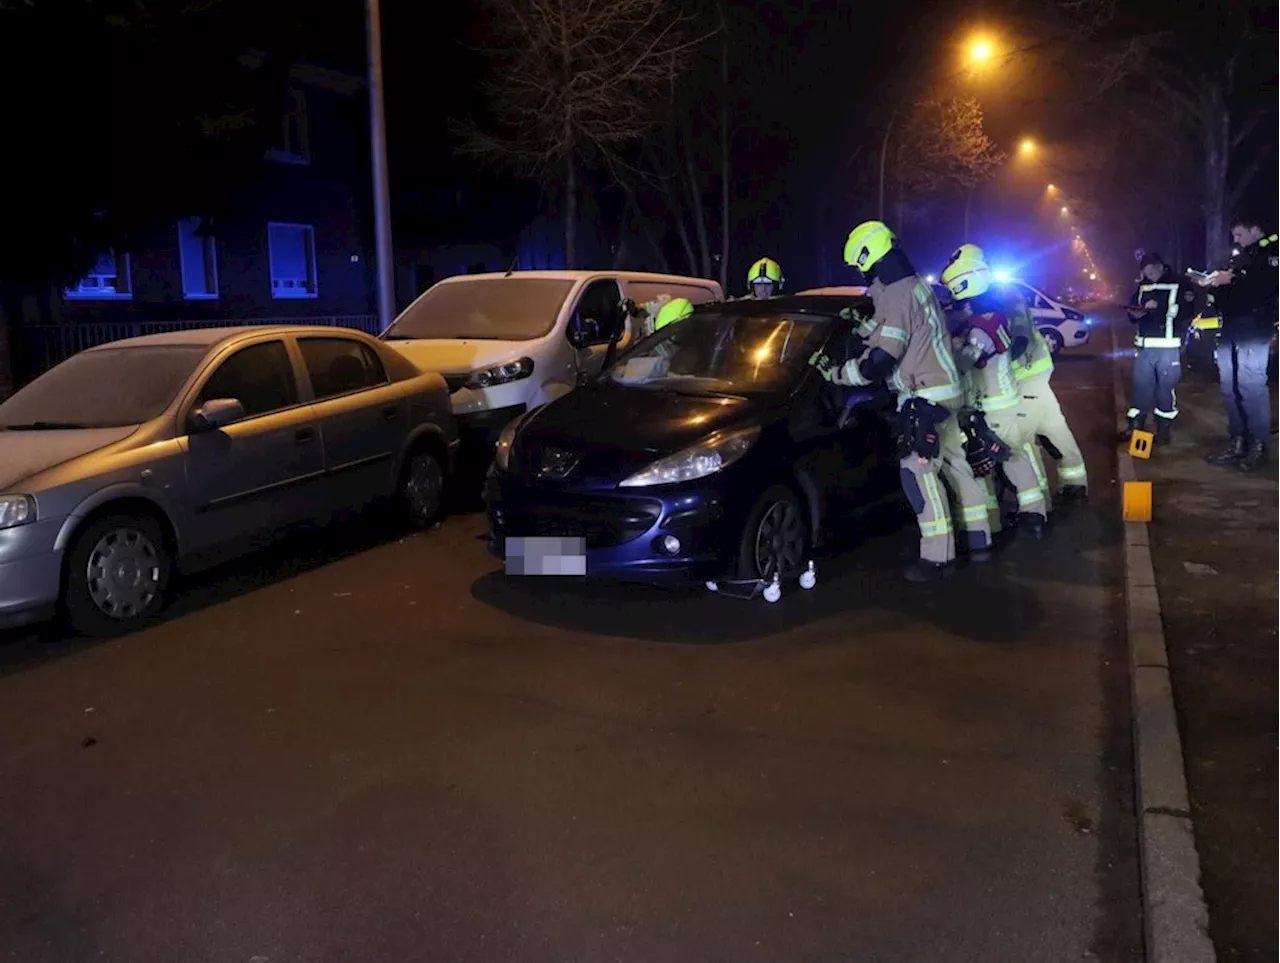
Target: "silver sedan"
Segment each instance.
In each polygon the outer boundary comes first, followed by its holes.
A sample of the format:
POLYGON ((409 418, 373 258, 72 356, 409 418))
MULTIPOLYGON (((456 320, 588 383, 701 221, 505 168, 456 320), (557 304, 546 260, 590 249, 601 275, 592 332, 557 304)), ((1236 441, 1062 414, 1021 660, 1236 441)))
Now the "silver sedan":
POLYGON ((61 610, 75 629, 91 634, 112 634, 135 627, 160 611, 174 570, 192 571, 234 554, 275 531, 394 496, 410 526, 427 527, 441 511, 443 486, 457 450, 457 434, 445 382, 438 374, 423 372, 391 348, 359 332, 336 328, 288 326, 193 330, 118 341, 79 353, 36 379, 0 406, 0 627, 40 621, 61 610))

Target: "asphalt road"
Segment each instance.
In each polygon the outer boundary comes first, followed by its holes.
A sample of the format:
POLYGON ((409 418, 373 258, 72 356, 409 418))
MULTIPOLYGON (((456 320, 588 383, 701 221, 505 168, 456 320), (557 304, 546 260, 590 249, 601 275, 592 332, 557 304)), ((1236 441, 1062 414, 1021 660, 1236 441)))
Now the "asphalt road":
POLYGON ((40 961, 691 961, 1135 961, 1140 935, 1117 511, 1113 486, 1111 377, 1106 357, 1087 348, 1060 361, 1056 385, 1090 457, 1094 504, 1063 518, 1048 542, 1015 544, 995 562, 931 586, 904 585, 897 576, 916 541, 910 528, 873 534, 821 566, 818 588, 770 606, 707 595, 504 578, 483 551, 481 515, 453 516, 434 532, 397 541, 360 522, 288 542, 194 584, 165 624, 111 643, 10 636, 0 649, 0 959, 40 961))

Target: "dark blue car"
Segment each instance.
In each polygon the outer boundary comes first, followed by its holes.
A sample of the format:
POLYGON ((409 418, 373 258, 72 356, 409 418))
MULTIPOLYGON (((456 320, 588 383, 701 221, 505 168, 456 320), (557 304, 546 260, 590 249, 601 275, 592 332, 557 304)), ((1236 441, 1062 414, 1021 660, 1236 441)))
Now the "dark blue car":
MULTIPOLYGON (((581 546, 576 571, 595 577, 649 582, 790 577, 803 571, 816 544, 835 520, 895 490, 899 480, 886 417, 892 406, 887 392, 855 394, 827 383, 808 362, 814 353, 847 337, 852 325, 838 313, 852 304, 848 298, 797 296, 706 305, 630 348, 589 383, 513 422, 502 434, 484 491, 490 521, 489 550, 499 558, 532 551, 531 545, 581 546)), ((870 314, 869 300, 852 303, 870 314)))

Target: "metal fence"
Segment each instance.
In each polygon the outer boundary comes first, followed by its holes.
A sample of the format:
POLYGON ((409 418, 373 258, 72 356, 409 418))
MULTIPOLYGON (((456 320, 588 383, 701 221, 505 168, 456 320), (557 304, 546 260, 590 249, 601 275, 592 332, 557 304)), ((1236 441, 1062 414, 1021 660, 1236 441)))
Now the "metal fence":
POLYGON ((86 322, 70 321, 57 324, 17 325, 10 328, 11 356, 15 385, 23 384, 81 350, 123 339, 177 331, 239 326, 310 325, 351 328, 375 335, 380 333, 379 316, 369 314, 319 317, 224 319, 195 321, 141 322, 86 322))

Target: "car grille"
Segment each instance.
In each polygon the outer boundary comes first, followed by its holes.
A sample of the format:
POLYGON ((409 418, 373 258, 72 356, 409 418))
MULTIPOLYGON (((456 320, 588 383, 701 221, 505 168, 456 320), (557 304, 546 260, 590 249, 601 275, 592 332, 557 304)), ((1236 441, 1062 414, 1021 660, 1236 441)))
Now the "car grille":
POLYGON ((659 503, 636 499, 595 499, 584 496, 574 496, 571 501, 540 497, 537 504, 515 505, 504 503, 495 512, 504 537, 584 537, 587 548, 601 548, 619 545, 638 537, 653 527, 659 519, 661 510, 659 503))

